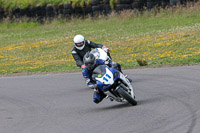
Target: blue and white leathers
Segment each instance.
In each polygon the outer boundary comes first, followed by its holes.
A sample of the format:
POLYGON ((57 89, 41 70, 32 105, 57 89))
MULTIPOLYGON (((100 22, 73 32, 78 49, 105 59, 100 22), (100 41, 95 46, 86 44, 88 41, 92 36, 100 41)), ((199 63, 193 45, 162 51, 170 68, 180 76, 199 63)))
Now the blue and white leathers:
MULTIPOLYGON (((92 71, 89 71, 86 66, 82 71, 82 74, 84 78, 89 79, 90 79, 92 75, 92 71)), ((106 63, 104 61, 100 59, 96 59, 96 65, 103 65, 106 63)))

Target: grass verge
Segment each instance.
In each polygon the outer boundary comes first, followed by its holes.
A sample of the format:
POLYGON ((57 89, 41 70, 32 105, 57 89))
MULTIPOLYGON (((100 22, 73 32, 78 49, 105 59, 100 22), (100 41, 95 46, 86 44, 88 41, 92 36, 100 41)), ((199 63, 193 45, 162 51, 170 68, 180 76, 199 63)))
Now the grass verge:
POLYGON ((68 21, 60 20, 56 20, 49 24, 41 25, 37 23, 12 23, 6 22, 0 23, 0 74, 2 75, 16 73, 26 73, 51 72, 59 71, 61 72, 81 70, 76 65, 71 55, 71 51, 73 47, 73 37, 77 34, 82 34, 88 39, 92 41, 106 45, 110 48, 112 57, 115 62, 121 63, 123 69, 128 68, 136 68, 142 66, 148 66, 152 67, 157 66, 168 65, 177 66, 175 65, 198 64, 200 61, 200 10, 199 6, 192 6, 190 7, 181 7, 177 9, 166 9, 162 11, 155 10, 145 12, 141 14, 131 11, 124 11, 119 14, 113 13, 109 16, 100 16, 96 19, 88 18, 83 20, 81 19, 73 19, 68 21))

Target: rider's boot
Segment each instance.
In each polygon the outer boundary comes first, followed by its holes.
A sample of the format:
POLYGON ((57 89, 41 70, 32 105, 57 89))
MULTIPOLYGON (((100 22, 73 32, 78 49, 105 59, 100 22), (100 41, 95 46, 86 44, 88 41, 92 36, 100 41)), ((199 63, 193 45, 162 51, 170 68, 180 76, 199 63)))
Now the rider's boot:
POLYGON ((95 89, 94 88, 93 101, 97 104, 103 100, 106 96, 104 93, 95 89))

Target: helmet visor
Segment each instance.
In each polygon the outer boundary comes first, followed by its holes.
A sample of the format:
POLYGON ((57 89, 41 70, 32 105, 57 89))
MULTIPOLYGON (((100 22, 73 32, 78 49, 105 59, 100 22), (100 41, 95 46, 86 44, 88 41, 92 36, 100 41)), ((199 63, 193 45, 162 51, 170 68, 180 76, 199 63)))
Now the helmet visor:
POLYGON ((79 42, 81 43, 76 43, 74 44, 78 47, 82 47, 84 44, 84 42, 79 42))
POLYGON ((89 70, 93 69, 94 65, 95 67, 95 62, 91 62, 89 63, 84 64, 86 65, 86 66, 89 70))

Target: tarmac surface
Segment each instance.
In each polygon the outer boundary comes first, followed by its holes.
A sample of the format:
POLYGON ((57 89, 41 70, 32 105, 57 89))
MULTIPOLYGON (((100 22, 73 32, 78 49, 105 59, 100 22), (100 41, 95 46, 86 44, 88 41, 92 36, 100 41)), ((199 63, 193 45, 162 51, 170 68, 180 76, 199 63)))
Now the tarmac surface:
POLYGON ((104 99, 101 103, 95 104, 92 100, 93 90, 87 88, 80 72, 60 74, 39 75, 10 77, 0 77, 0 133, 200 133, 200 65, 196 66, 167 67, 163 68, 148 68, 140 69, 124 70, 124 73, 128 75, 133 80, 132 84, 135 90, 136 99, 138 102, 138 106, 132 106, 127 103, 112 102, 108 99, 104 99))

